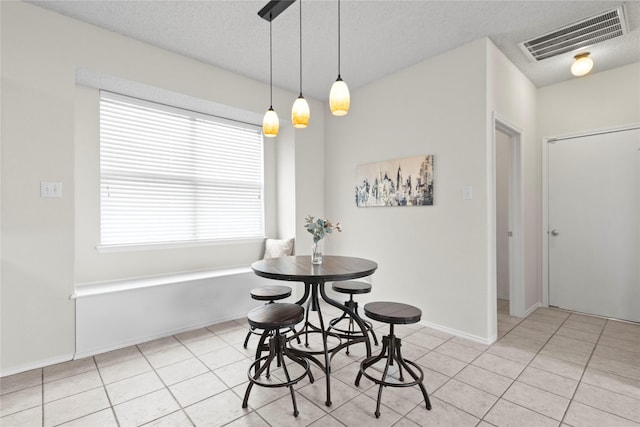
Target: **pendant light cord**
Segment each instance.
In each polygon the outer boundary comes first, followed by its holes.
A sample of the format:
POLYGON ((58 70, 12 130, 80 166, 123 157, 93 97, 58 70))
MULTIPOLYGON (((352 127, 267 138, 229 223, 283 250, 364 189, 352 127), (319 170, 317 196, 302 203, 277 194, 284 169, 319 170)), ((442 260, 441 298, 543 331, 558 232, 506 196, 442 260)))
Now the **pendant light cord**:
POLYGON ((340 41, 341 35, 340 30, 341 26, 340 21, 340 14, 341 16, 340 9, 340 0, 338 0, 338 76, 340 79, 341 60, 340 41))
POLYGON ((302 97, 302 0, 299 0, 300 11, 299 15, 300 23, 299 22, 300 30, 300 81, 300 97, 302 97))
POLYGON ((272 77, 272 17, 270 13, 269 25, 270 35, 270 88, 270 109, 272 109, 272 99, 273 91, 272 86, 273 88, 272 77))

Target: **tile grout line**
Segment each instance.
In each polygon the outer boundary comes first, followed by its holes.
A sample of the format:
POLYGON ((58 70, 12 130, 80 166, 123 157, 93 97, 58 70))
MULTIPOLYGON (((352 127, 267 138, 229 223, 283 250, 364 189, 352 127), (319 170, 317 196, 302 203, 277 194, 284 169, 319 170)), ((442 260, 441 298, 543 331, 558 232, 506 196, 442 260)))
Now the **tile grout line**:
MULTIPOLYGON (((500 400, 503 399, 515 405, 550 419, 554 419, 529 408, 523 406, 504 398, 504 396, 506 393, 520 377, 525 370, 529 367, 531 363, 535 358, 551 339, 567 320, 570 316, 570 312, 563 321, 550 336, 545 342, 545 344, 538 350, 533 358, 526 364, 524 369, 520 372, 516 378, 512 379, 511 383, 503 392, 489 409, 485 413, 482 417, 481 421, 489 422, 485 420, 486 415, 490 413, 491 411, 500 400)), ((505 337, 516 327, 526 320, 530 316, 527 316, 511 328, 501 339, 505 337)), ((496 343, 500 341, 499 339, 496 343)))
MULTIPOLYGON (((580 377, 577 382, 576 387, 563 414, 561 421, 561 425, 566 417, 568 412, 569 408, 574 401, 575 396, 582 382, 582 380, 595 351, 606 326, 608 322, 608 318, 603 325, 589 357, 587 361, 580 377)), ((585 406, 590 406, 589 404, 585 406)))
POLYGON ((102 376, 102 374, 98 365, 97 361, 95 360, 95 356, 92 356, 92 359, 96 368, 99 377, 102 384, 102 387, 109 403, 109 409, 110 409, 115 421, 116 421, 117 426, 120 426, 120 422, 115 411, 114 406, 108 392, 106 388, 106 385, 102 376))
MULTIPOLYGON (((106 395, 109 406, 108 408, 103 408, 71 419, 67 419, 56 425, 60 425, 92 415, 107 409, 111 409, 117 424, 120 425, 112 406, 111 400, 107 392, 105 384, 94 356, 90 356, 95 368, 95 370, 100 379, 101 385, 93 388, 68 395, 47 403, 55 402, 93 390, 102 389, 106 395)), ((91 372, 92 371, 87 371, 57 379, 49 382, 50 383, 56 381, 65 379, 91 372)), ((43 385, 43 426, 45 425, 44 394, 44 382, 43 385)))
MULTIPOLYGON (((584 370, 570 400, 570 403, 565 411, 562 422, 563 422, 569 407, 572 402, 574 402, 574 398, 585 374, 589 364, 596 350, 598 344, 602 336, 607 325, 611 319, 604 317, 605 321, 599 334, 597 342, 596 342, 588 360, 584 370)), ((632 422, 637 423, 637 421, 628 418, 622 415, 610 412, 610 411, 592 406, 592 405, 581 402, 576 402, 589 407, 590 407, 599 411, 605 412, 632 422)), ((623 396, 628 397, 626 395, 618 393, 614 391, 603 389, 600 387, 586 383, 584 383, 595 388, 596 388, 623 396)))
MULTIPOLYGON (((492 410, 495 405, 502 397, 506 391, 516 380, 508 378, 511 380, 511 384, 505 390, 497 399, 491 406, 483 415, 482 417, 478 417, 454 405, 453 406, 479 419, 478 424, 483 421, 486 415, 492 410)), ((489 346, 477 356, 467 364, 464 368, 459 371, 440 387, 441 388, 468 366, 475 366, 481 369, 487 369, 471 364, 483 355, 486 354, 493 344, 489 346)), ((526 318, 522 318, 519 322, 512 326, 503 336, 496 340, 495 345, 502 339, 510 332, 516 327, 522 323, 526 318)), ((459 380, 456 380, 463 383, 478 390, 495 396, 495 395, 459 380)), ((486 371, 491 372, 497 375, 501 375, 499 374, 488 370, 486 371)), ((497 355, 493 355, 497 357, 502 357, 497 355)), ((505 358, 504 358, 506 360, 510 360, 505 358)))
MULTIPOLYGON (((192 425, 195 426, 195 424, 188 414, 177 399, 173 392, 168 385, 158 373, 155 366, 150 362, 147 356, 139 347, 139 345, 135 346, 149 365, 154 373, 163 385, 165 390, 168 391, 171 396, 177 405, 180 409, 178 411, 174 411, 168 414, 161 415, 161 416, 154 419, 148 421, 143 424, 147 424, 160 419, 164 417, 178 412, 182 412, 192 425)), ((138 398, 144 396, 154 393, 158 390, 141 395, 129 400, 130 401, 138 398)), ((180 343, 180 345, 190 351, 187 347, 182 344, 174 335, 170 335, 180 343)), ((158 353, 165 350, 161 350, 153 353, 158 353)), ((181 363, 179 361, 174 363, 181 363)))
MULTIPOLYGON (((522 375, 525 370, 530 367, 531 363, 540 353, 552 339, 562 327, 569 319, 572 313, 567 311, 562 311, 568 314, 562 322, 558 325, 556 329, 549 337, 545 342, 543 346, 537 351, 535 356, 528 362, 523 370, 513 382, 515 383, 522 375)), ((505 399, 511 403, 529 410, 537 414, 553 420, 558 421, 553 418, 534 410, 530 408, 527 408, 515 402, 505 399)), ((523 383, 542 391, 547 391, 525 383, 523 383)), ((571 402, 570 398, 565 411, 566 411, 571 402)), ((543 371, 551 374, 558 375, 551 372, 545 371, 543 371)), ((560 420, 558 425, 562 424, 562 420, 560 420)), ((576 385, 576 390, 579 383, 579 380, 576 385)), ((586 368, 586 364, 584 369, 583 367, 583 373, 586 368)))

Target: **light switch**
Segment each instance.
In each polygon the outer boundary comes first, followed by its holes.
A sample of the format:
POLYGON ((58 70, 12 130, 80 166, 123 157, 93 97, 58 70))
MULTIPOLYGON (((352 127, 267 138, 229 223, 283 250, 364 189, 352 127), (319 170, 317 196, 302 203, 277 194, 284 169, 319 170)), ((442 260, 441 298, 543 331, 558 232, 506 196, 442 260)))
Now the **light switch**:
POLYGON ((41 198, 62 198, 62 182, 47 182, 41 181, 41 198))
POLYGON ((463 200, 472 200, 473 196, 472 186, 463 186, 462 190, 463 194, 463 200))

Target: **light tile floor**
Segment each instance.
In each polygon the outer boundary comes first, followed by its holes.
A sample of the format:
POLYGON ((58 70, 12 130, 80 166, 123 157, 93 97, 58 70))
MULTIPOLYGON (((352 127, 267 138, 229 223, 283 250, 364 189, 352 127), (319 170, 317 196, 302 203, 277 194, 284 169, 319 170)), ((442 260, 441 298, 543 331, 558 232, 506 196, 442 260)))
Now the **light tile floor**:
MULTIPOLYGON (((365 378, 357 388, 353 383, 364 350, 362 345, 353 347, 349 356, 342 353, 334 358, 332 383, 333 405, 328 409, 324 404, 324 379, 319 369, 313 369, 317 382, 311 385, 306 378, 296 386, 300 416, 293 418, 290 396, 287 390, 253 387, 248 410, 240 407, 247 383, 246 370, 251 362, 257 339, 252 337, 248 351, 241 347, 247 330, 246 319, 227 322, 80 360, 72 361, 27 372, 1 379, 0 422, 2 426, 208 426, 275 426, 302 425, 325 426, 412 426, 419 425, 472 426, 640 426, 640 325, 609 320, 541 307, 524 320, 508 316, 508 301, 498 301, 499 340, 490 347, 417 325, 398 326, 396 333, 402 338, 405 357, 418 363, 423 369, 433 408, 427 412, 418 388, 386 388, 383 393, 382 415, 379 419, 373 418, 377 388, 365 378)), ((387 332, 387 325, 375 324, 379 335, 387 332)), ((325 306, 325 314, 331 313, 333 308, 325 306)))

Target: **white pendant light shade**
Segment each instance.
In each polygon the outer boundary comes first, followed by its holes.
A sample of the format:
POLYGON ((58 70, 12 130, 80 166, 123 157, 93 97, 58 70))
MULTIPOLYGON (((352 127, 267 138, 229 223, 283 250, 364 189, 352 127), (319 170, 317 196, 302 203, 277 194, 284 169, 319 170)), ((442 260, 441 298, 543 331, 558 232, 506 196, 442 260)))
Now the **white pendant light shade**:
POLYGON ((271 106, 266 113, 263 119, 263 133, 265 137, 275 137, 278 135, 279 127, 279 120, 276 112, 275 112, 271 106))
POLYGON ((305 128, 308 126, 310 117, 310 108, 308 103, 302 93, 302 52, 303 54, 302 45, 302 0, 299 0, 300 12, 299 16, 300 22, 300 45, 299 43, 300 51, 300 92, 299 97, 294 102, 291 112, 291 118, 294 128, 305 128))
POLYGON ((575 76, 583 76, 590 72, 593 67, 593 60, 589 57, 590 53, 587 52, 575 55, 573 63, 571 67, 571 73, 575 76))
POLYGON ((310 109, 308 103, 304 97, 301 94, 295 101, 292 108, 291 117, 292 123, 295 128, 305 128, 308 126, 310 117, 310 109))
POLYGON ((343 116, 347 114, 349 110, 350 104, 350 95, 348 87, 346 83, 338 75, 338 79, 333 83, 330 93, 330 97, 329 101, 331 110, 334 116, 343 116))

